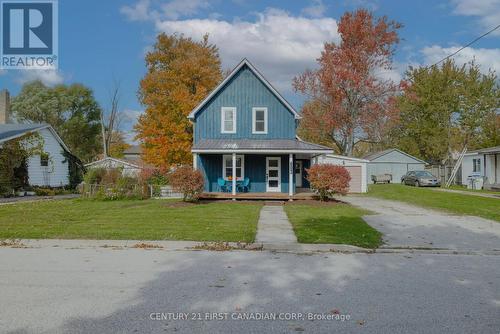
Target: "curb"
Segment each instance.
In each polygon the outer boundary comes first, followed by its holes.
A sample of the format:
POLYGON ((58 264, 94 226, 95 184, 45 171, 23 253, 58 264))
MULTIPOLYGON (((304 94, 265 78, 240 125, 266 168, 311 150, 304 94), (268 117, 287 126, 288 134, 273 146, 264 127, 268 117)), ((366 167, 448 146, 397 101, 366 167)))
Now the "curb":
POLYGON ((288 243, 254 243, 218 242, 180 241, 150 240, 106 240, 52 239, 16 239, 14 240, 5 240, 0 242, 0 247, 15 248, 53 248, 76 249, 109 249, 113 250, 134 249, 172 251, 264 251, 299 254, 331 253, 352 254, 429 254, 456 255, 500 255, 500 249, 488 250, 475 250, 471 249, 467 250, 449 249, 417 248, 397 248, 383 247, 376 249, 369 249, 350 245, 336 244, 310 244, 288 243))

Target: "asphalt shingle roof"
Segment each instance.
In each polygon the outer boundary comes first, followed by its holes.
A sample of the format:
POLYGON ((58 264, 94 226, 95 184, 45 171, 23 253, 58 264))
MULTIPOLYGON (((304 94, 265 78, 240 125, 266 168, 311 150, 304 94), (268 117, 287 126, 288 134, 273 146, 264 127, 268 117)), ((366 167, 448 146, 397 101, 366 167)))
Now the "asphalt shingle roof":
POLYGON ((31 131, 47 126, 47 124, 35 123, 33 124, 0 124, 0 141, 2 141, 8 138, 16 136, 20 136, 31 131))
POLYGON ((312 150, 310 151, 319 150, 325 150, 332 151, 332 149, 328 147, 298 140, 288 139, 275 139, 265 140, 243 139, 205 139, 200 141, 193 146, 193 150, 272 150, 312 150))

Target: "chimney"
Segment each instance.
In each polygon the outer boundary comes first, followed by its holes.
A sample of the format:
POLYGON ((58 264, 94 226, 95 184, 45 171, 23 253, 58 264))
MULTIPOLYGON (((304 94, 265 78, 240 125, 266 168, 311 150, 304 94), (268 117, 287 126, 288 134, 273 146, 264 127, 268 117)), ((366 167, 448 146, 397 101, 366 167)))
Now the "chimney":
POLYGON ((10 98, 8 90, 5 89, 0 91, 0 124, 4 124, 9 123, 10 119, 9 120, 10 112, 10 98))

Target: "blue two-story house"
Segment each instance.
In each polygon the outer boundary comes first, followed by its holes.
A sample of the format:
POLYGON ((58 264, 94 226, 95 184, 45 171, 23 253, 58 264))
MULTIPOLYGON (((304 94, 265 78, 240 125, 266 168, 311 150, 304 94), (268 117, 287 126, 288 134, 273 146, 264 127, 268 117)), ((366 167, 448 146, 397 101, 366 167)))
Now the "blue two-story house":
POLYGON ((194 129, 192 153, 194 167, 203 173, 205 181, 205 193, 229 191, 233 196, 242 191, 256 193, 278 192, 293 196, 298 189, 309 187, 306 177, 305 169, 309 167, 312 159, 318 155, 334 153, 330 148, 302 141, 295 136, 300 115, 278 92, 247 59, 243 59, 236 67, 188 116, 193 123, 194 129), (247 183, 248 187, 240 187, 247 183))

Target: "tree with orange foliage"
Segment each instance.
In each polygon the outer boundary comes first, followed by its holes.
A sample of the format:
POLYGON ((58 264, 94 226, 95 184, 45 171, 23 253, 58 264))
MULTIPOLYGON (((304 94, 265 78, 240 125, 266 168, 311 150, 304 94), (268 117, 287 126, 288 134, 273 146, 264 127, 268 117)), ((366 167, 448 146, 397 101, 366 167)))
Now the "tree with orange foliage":
POLYGON ((135 128, 137 132, 137 137, 142 143, 144 161, 162 169, 181 164, 188 164, 192 162, 191 149, 193 128, 187 117, 190 112, 222 79, 221 63, 217 47, 208 43, 208 35, 204 36, 202 41, 198 42, 178 34, 168 35, 163 33, 158 36, 153 49, 146 56, 147 73, 141 81, 140 85, 139 96, 141 103, 146 106, 145 113, 140 116, 135 128))
POLYGON ((395 45, 399 42, 397 31, 402 25, 394 21, 389 21, 386 17, 374 18, 372 13, 364 9, 345 13, 339 21, 338 29, 341 39, 340 44, 326 42, 318 62, 320 69, 313 71, 309 69, 292 81, 295 90, 309 97, 302 110, 303 118, 298 132, 308 140, 326 142, 335 145, 341 154, 352 156, 355 143, 361 141, 375 141, 379 131, 379 124, 389 116, 389 112, 385 106, 390 98, 395 94, 398 86, 391 81, 382 79, 380 73, 391 69, 395 45))

